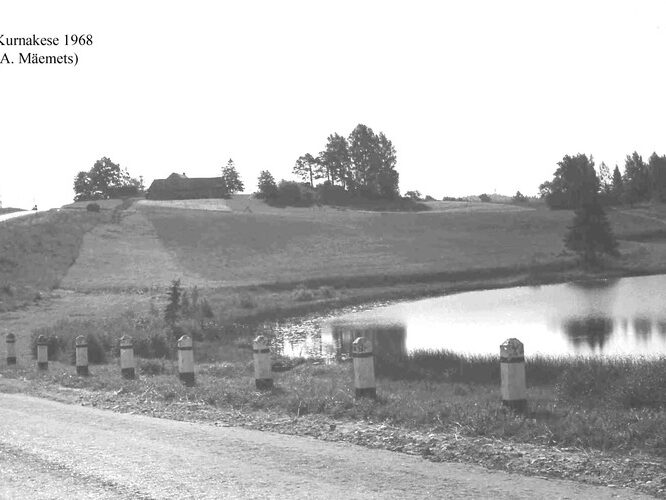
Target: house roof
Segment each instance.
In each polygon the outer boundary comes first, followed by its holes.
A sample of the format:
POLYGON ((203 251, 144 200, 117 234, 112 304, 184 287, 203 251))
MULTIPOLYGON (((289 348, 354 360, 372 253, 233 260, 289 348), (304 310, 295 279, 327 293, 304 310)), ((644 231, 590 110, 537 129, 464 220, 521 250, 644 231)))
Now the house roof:
POLYGON ((215 189, 225 186, 221 177, 207 178, 189 178, 180 174, 173 173, 165 179, 155 179, 149 188, 149 190, 196 190, 215 189))

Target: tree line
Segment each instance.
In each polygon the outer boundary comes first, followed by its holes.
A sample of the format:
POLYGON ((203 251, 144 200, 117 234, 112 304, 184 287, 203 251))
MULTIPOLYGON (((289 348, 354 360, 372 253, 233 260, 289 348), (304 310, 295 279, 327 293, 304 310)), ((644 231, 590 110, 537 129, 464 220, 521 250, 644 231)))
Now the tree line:
POLYGON ((582 198, 589 197, 592 192, 598 194, 600 203, 607 205, 629 204, 630 205, 648 200, 666 201, 666 157, 653 153, 647 162, 636 152, 626 156, 623 173, 616 164, 612 172, 606 164, 602 162, 597 173, 593 157, 582 154, 571 156, 567 155, 560 161, 552 179, 543 183, 539 187, 540 195, 552 209, 566 209, 577 208, 582 198))
POLYGON ((308 152, 297 159, 293 168, 293 173, 313 188, 315 180, 323 180, 331 185, 338 186, 347 191, 373 197, 391 198, 399 195, 398 185, 399 175, 395 169, 397 161, 396 149, 383 132, 376 134, 370 127, 359 123, 346 138, 336 133, 329 135, 324 148, 316 157, 308 152))

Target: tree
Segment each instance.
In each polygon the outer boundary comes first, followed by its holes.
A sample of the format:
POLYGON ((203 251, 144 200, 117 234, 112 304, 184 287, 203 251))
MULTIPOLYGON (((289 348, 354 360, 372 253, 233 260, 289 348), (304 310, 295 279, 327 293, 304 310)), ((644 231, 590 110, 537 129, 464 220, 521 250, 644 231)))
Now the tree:
POLYGON ((613 198, 616 203, 622 199, 623 195, 623 179, 617 164, 613 172, 612 181, 612 194, 613 198))
POLYGON ((328 136, 326 147, 319 155, 319 164, 322 168, 324 176, 334 186, 338 181, 343 187, 346 186, 350 175, 350 163, 349 148, 347 139, 336 133, 328 136))
POLYGON ((258 180, 258 191, 255 196, 258 198, 268 200, 273 199, 277 196, 278 188, 273 176, 269 171, 265 170, 260 173, 258 180))
POLYGON ((422 199, 422 197, 421 193, 417 190, 410 190, 405 193, 405 197, 412 199, 417 201, 422 199))
POLYGON ((601 254, 606 254, 614 256, 619 255, 617 243, 603 208, 599 202, 598 196, 594 196, 582 202, 575 212, 572 224, 569 228, 564 240, 565 247, 575 252, 580 256, 585 267, 595 266, 598 262, 601 254))
POLYGON ((652 187, 652 198, 658 201, 666 201, 666 156, 658 156, 655 151, 650 157, 648 164, 648 168, 650 179, 650 184, 652 187))
POLYGON ((518 190, 512 199, 513 202, 518 203, 523 203, 527 201, 527 198, 519 191, 518 190))
POLYGON ((598 176, 600 188, 604 194, 610 194, 612 190, 612 177, 608 166, 603 162, 602 162, 599 168, 599 172, 598 176))
POLYGON ((228 163, 222 170, 222 179, 225 186, 226 193, 230 195, 243 190, 244 189, 244 185, 239 176, 232 159, 229 159, 228 163))
POLYGON ((593 157, 588 158, 584 153, 573 156, 565 155, 559 163, 552 180, 545 182, 539 187, 541 195, 550 207, 555 209, 570 208, 577 208, 584 201, 595 195, 599 189, 599 182, 594 167, 593 157))
POLYGON ((367 126, 359 123, 351 133, 348 140, 349 147, 350 171, 348 186, 352 191, 359 191, 368 195, 388 198, 397 196, 399 176, 395 168, 397 161, 395 148, 389 139, 382 132, 378 136, 367 126))
POLYGON ((491 202, 491 198, 488 194, 484 193, 479 195, 479 200, 482 202, 491 202))
POLYGON ((636 151, 631 155, 627 155, 625 162, 625 169, 623 179, 624 191, 623 189, 624 200, 631 205, 637 202, 648 200, 650 196, 650 178, 647 166, 640 155, 636 151))
POLYGON ((143 180, 141 176, 137 179, 132 178, 126 169, 121 170, 120 166, 105 156, 95 162, 92 168, 88 172, 82 171, 77 174, 74 181, 75 201, 102 199, 106 199, 110 197, 136 194, 143 189, 143 180))
POLYGON ((309 153, 304 154, 297 159, 292 171, 295 175, 299 177, 305 182, 309 182, 310 186, 314 188, 314 180, 322 178, 320 163, 319 159, 314 157, 309 153))

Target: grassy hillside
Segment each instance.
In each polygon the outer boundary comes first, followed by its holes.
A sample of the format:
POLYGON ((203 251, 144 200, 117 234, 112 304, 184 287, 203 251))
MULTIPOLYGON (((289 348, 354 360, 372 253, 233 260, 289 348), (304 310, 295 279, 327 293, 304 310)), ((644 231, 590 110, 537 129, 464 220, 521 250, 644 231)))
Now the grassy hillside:
MULTIPOLYGON (((532 210, 508 211, 453 211, 445 213, 370 213, 349 211, 293 209, 261 213, 237 212, 232 214, 162 209, 143 209, 162 241, 188 270, 215 279, 240 280, 248 283, 291 282, 311 279, 358 280, 363 276, 401 275, 410 280, 435 274, 460 276, 468 271, 526 268, 573 260, 563 253, 562 240, 573 214, 568 211, 552 211, 542 206, 532 210)), ((611 222, 619 236, 638 233, 654 234, 665 227, 661 221, 615 211, 610 213, 611 222)), ((622 248, 629 256, 638 249, 636 242, 624 242, 622 248)))
POLYGON ((52 211, 37 214, 0 223, 0 311, 7 310, 35 299, 41 291, 50 290, 58 285, 60 281, 77 257, 85 233, 103 219, 104 215, 83 211, 52 211))

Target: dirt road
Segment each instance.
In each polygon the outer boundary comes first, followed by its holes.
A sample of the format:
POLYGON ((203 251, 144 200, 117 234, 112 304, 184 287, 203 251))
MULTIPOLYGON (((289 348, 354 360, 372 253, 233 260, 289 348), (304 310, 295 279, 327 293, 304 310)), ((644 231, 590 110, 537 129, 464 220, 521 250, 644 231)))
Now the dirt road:
POLYGON ((417 457, 343 444, 236 428, 171 421, 68 405, 21 395, 0 394, 0 498, 241 498, 401 498, 596 498, 647 498, 626 490, 589 486, 571 482, 519 476, 468 465, 429 462, 417 457))

